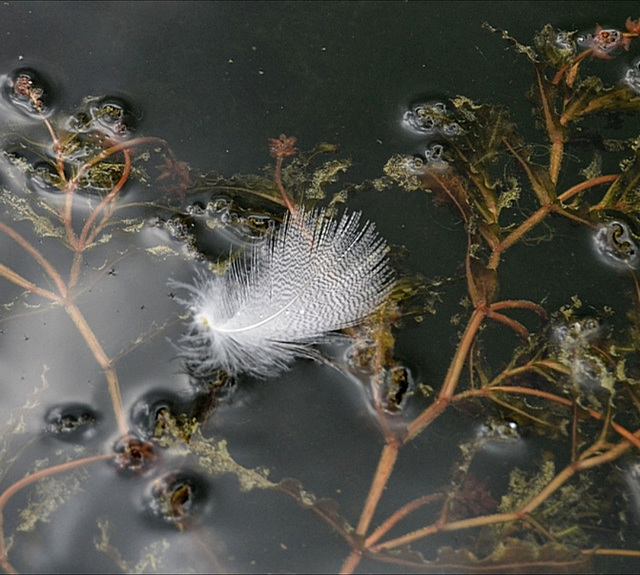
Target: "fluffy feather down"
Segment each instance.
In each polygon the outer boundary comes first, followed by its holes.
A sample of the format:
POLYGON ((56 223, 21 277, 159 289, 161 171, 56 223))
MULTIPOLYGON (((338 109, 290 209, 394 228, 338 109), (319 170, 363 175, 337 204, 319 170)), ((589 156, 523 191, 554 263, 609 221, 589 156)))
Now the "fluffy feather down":
POLYGON ((194 286, 186 286, 193 295, 189 304, 192 314, 193 328, 183 341, 184 354, 197 373, 208 373, 215 369, 222 369, 233 375, 242 372, 261 377, 271 376, 289 367, 296 357, 317 355, 310 346, 331 337, 333 332, 359 323, 379 308, 391 290, 393 283, 392 273, 386 258, 386 244, 369 221, 360 227, 360 213, 345 214, 338 220, 326 217, 324 211, 300 211, 294 216, 288 216, 278 230, 267 240, 232 262, 224 276, 199 276, 194 286))

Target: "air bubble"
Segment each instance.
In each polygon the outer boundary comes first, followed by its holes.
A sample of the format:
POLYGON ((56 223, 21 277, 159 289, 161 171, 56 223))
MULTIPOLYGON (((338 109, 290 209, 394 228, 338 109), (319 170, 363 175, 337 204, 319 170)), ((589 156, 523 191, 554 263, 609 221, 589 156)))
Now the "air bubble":
POLYGON ((555 39, 555 46, 566 55, 574 54, 576 50, 575 45, 572 39, 572 33, 562 30, 557 32, 555 39))
POLYGON ((144 507, 148 515, 165 524, 182 528, 184 523, 192 520, 201 514, 206 507, 209 499, 209 486, 203 478, 193 472, 181 470, 179 471, 171 472, 155 480, 151 485, 145 498, 144 507))
POLYGON ((45 431, 55 436, 59 439, 71 441, 76 441, 79 439, 87 439, 91 437, 95 434, 95 429, 99 419, 98 414, 90 406, 79 403, 73 403, 56 406, 50 409, 45 416, 45 420, 46 424, 45 431))
POLYGON ((615 382, 615 375, 610 372, 607 364, 598 349, 600 341, 603 337, 603 325, 598 319, 591 317, 556 324, 552 329, 552 338, 555 349, 555 355, 558 361, 568 367, 570 371, 569 380, 571 387, 579 393, 580 388, 586 388, 591 390, 600 389, 611 391, 615 382))
POLYGON ((449 138, 455 137, 460 135, 464 133, 464 131, 460 125, 457 122, 453 121, 452 122, 446 123, 442 125, 441 133, 445 136, 449 138))
POLYGON ((636 94, 640 94, 640 60, 636 60, 631 67, 627 70, 623 79, 624 83, 632 89, 636 94))
POLYGON ((602 330, 601 322, 594 318, 585 318, 578 320, 558 324, 553 327, 553 331, 554 341, 558 349, 563 353, 573 354, 577 351, 584 349, 594 342, 601 336, 602 330))
POLYGON ((594 33, 581 34, 576 39, 579 46, 584 49, 592 50, 594 56, 604 58, 609 58, 618 51, 623 48, 627 49, 629 42, 629 38, 624 36, 618 29, 603 29, 598 27, 594 33))
POLYGON ((409 368, 404 366, 398 365, 385 370, 379 386, 374 391, 374 402, 381 407, 386 413, 393 414, 397 414, 403 411, 406 406, 408 399, 414 392, 415 384, 409 368))
POLYGON ((177 418, 185 419, 185 413, 191 410, 179 400, 178 395, 168 392, 151 392, 136 402, 131 411, 131 419, 141 438, 148 440, 154 438, 160 437, 164 434, 169 421, 177 418))
POLYGON ((407 173, 413 175, 422 175, 427 173, 427 167, 426 163, 425 158, 419 155, 415 155, 406 158, 405 163, 405 168, 407 173))
POLYGON ((144 441, 139 437, 133 434, 128 434, 117 441, 114 446, 114 451, 115 455, 114 462, 118 471, 133 474, 143 473, 148 470, 158 457, 154 445, 149 441, 144 441))
POLYGON ((441 135, 447 137, 454 137, 464 132, 462 127, 450 117, 445 104, 441 102, 433 103, 419 103, 412 106, 404 112, 402 119, 402 125, 411 132, 423 135, 432 136, 441 135))
POLYGON ((50 192, 58 193, 61 191, 62 181, 55 167, 50 162, 37 162, 28 173, 28 179, 31 189, 36 192, 50 192))
POLYGON ((194 201, 185 207, 185 212, 189 215, 196 216, 205 214, 206 207, 203 202, 198 201, 194 201))
POLYGON ((119 137, 124 137, 130 134, 136 127, 138 114, 134 111, 133 107, 128 101, 121 97, 117 96, 104 96, 104 97, 92 99, 88 101, 88 111, 91 118, 91 125, 92 127, 119 137))
POLYGON ((13 71, 7 76, 3 88, 3 93, 6 99, 13 105, 22 112, 30 116, 34 116, 47 115, 51 110, 52 89, 50 83, 38 72, 29 68, 21 68, 13 71))
POLYGON ((625 222, 618 220, 612 220, 600 226, 594 235, 594 245, 597 252, 605 262, 621 270, 640 269, 640 252, 636 238, 625 222))
POLYGON ((425 150, 425 156, 426 168, 429 170, 443 171, 449 169, 449 164, 446 158, 446 149, 440 144, 433 144, 425 150))

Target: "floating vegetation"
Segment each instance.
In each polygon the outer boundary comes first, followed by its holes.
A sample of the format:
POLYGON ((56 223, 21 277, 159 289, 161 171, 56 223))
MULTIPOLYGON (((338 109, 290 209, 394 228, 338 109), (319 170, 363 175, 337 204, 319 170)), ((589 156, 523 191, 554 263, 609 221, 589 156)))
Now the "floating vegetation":
MULTIPOLYGON (((166 141, 139 133, 136 105, 116 95, 89 96, 70 112, 61 109, 54 83, 32 68, 20 68, 2 76, 3 101, 21 121, 0 133, 2 184, 0 276, 3 286, 3 354, 39 341, 23 370, 37 385, 9 385, 20 399, 11 402, 0 438, 0 566, 6 572, 41 570, 34 547, 58 541, 57 522, 68 527, 79 569, 110 570, 271 571, 294 540, 305 550, 321 538, 325 570, 470 571, 511 572, 600 570, 596 561, 622 557, 634 567, 640 558, 637 530, 640 510, 640 281, 640 163, 638 61, 633 59, 620 81, 609 86, 591 70, 630 53, 640 33, 640 21, 628 19, 623 29, 598 27, 579 35, 545 26, 528 45, 489 25, 532 69, 531 99, 541 142, 527 142, 507 107, 475 102, 465 97, 415 100, 402 114, 402 125, 421 145, 416 155, 394 155, 373 179, 355 184, 341 182, 351 165, 330 143, 302 152, 295 137, 284 135, 264 141, 273 165, 255 175, 200 174, 176 157, 166 141), (453 212, 464 250, 444 278, 427 279, 402 270, 401 246, 389 245, 351 210, 340 209, 351 195, 381 192, 430 194, 439 208, 453 212), (561 255, 565 283, 546 265, 529 268, 528 258, 552 242, 563 255, 567 228, 583 234, 604 266, 589 263, 591 272, 605 274, 604 302, 588 302, 588 278, 575 272, 576 257, 561 255), (426 326, 414 344, 446 354, 444 371, 405 358, 398 342, 408 328, 426 326), (436 338, 428 328, 446 297, 463 303, 448 323, 459 337, 436 338), (326 404, 309 399, 303 361, 340 379, 326 382, 326 404), (534 296, 510 277, 516 264, 524 264, 546 292, 534 296), (313 403, 303 415, 282 389, 291 377, 300 401, 313 403), (263 408, 270 425, 251 430, 250 450, 240 439, 263 408), (140 302, 131 273, 154 287, 140 302), (56 359, 67 341, 73 350, 73 367, 56 359), (326 420, 338 435, 317 439, 326 420), (318 482, 301 458, 320 468, 318 482), (278 449, 261 449, 273 437, 278 449), (47 457, 32 456, 44 444, 47 457), (193 300, 181 301, 185 285, 193 300)), ((287 563, 281 570, 311 569, 317 565, 287 563)))

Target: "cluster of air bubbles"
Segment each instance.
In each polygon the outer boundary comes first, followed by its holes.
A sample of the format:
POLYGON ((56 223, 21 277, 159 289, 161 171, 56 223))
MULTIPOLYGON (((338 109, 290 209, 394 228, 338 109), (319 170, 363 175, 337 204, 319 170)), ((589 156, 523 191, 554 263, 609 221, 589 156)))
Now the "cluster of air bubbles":
POLYGON ((636 459, 629 462, 622 470, 622 477, 627 486, 629 495, 630 503, 632 506, 632 511, 635 516, 636 522, 640 523, 640 462, 636 459))
POLYGON ((32 117, 49 114, 51 110, 52 90, 50 82, 44 78, 42 74, 30 68, 19 68, 4 77, 3 82, 2 90, 4 98, 17 109, 21 112, 32 117))
POLYGON ((128 136, 136 127, 140 114, 125 97, 117 96, 109 96, 91 97, 85 99, 84 105, 81 110, 69 118, 67 127, 77 133, 86 133, 96 131, 120 138, 128 136))
POLYGON ((476 438, 480 440, 491 441, 510 441, 520 439, 520 435, 517 423, 513 421, 506 421, 493 417, 488 417, 483 423, 479 425, 476 431, 476 438))
POLYGON ((576 50, 575 44, 572 38, 572 33, 562 30, 557 32, 554 43, 559 52, 560 52, 564 55, 573 55, 576 50))
POLYGON ((382 378, 371 378, 378 381, 374 384, 377 386, 373 391, 374 401, 375 405, 380 406, 387 414, 400 414, 405 408, 409 398, 413 393, 415 388, 415 382, 408 367, 401 365, 397 365, 387 369, 382 378))
POLYGON ((567 322, 562 322, 553 326, 552 337, 555 348, 556 359, 570 369, 569 384, 575 391, 581 388, 594 389, 600 388, 612 391, 615 379, 597 348, 597 344, 603 336, 603 328, 601 322, 594 318, 586 318, 567 322))
POLYGON ((605 262, 620 270, 634 270, 640 268, 640 251, 638 245, 636 236, 632 233, 628 225, 624 222, 620 220, 612 220, 599 226, 593 236, 593 240, 596 251, 605 262))
POLYGON ((557 324, 553 327, 553 340, 561 354, 572 354, 589 346, 597 340, 601 336, 602 328, 601 323, 595 318, 586 318, 569 322, 564 322, 557 324))
POLYGON ((45 431, 55 437, 67 441, 77 441, 91 438, 95 433, 96 428, 99 418, 98 414, 88 405, 77 403, 71 403, 52 407, 45 415, 45 431))
POLYGON ((344 352, 344 358, 352 373, 362 373, 367 375, 366 381, 370 387, 370 394, 371 404, 376 413, 383 412, 392 416, 398 415, 404 412, 408 405, 410 398, 415 394, 416 384, 410 368, 401 364, 395 364, 382 369, 376 364, 376 343, 368 338, 355 340, 344 352), (375 373, 375 377, 370 376, 375 373))
POLYGON ((628 86, 635 92, 640 95, 640 59, 637 59, 632 65, 626 72, 623 79, 624 83, 628 86))
POLYGON ((168 473, 154 480, 150 486, 144 502, 144 508, 147 514, 155 520, 164 524, 182 528, 185 523, 197 516, 201 515, 209 500, 209 487, 206 481, 199 475, 188 470, 180 470, 168 473))
POLYGON ((425 149, 424 155, 426 167, 430 170, 443 171, 448 169, 449 163, 446 158, 446 150, 444 146, 440 144, 432 144, 425 149))
POLYGON ((179 399, 176 394, 165 392, 153 392, 138 400, 133 406, 131 412, 131 420, 138 432, 140 437, 147 440, 160 437, 164 434, 166 428, 171 420, 178 414, 186 414, 189 410, 187 405, 179 399))
POLYGON ((463 133, 464 131, 458 122, 451 118, 444 103, 440 102, 433 103, 420 103, 412 106, 404 112, 402 119, 402 125, 410 132, 431 137, 436 136, 440 136, 446 138, 453 138, 463 133))
POLYGON ((477 426, 474 439, 476 447, 482 449, 487 453, 501 458, 511 455, 515 455, 524 448, 524 444, 522 440, 521 430, 516 422, 512 420, 506 420, 495 416, 489 415, 482 423, 477 426))
POLYGON ((32 169, 28 173, 28 178, 30 186, 33 190, 40 192, 59 192, 61 184, 61 179, 56 169, 50 162, 40 161, 34 164, 32 169))
POLYGON ((592 33, 588 33, 579 35, 576 40, 578 45, 583 49, 592 50, 594 55, 598 57, 602 57, 606 58, 611 57, 621 49, 627 49, 630 40, 619 30, 615 29, 603 29, 599 27, 592 33))
POLYGON ((449 169, 450 163, 447 157, 446 148, 441 144, 435 143, 426 147, 423 155, 417 154, 407 157, 405 163, 405 169, 408 174, 417 176, 431 174, 435 172, 444 172, 449 169))
POLYGON ((143 473, 149 470, 158 457, 157 450, 152 442, 145 440, 134 434, 128 434, 116 441, 113 448, 115 457, 114 463, 118 471, 129 474, 138 474, 143 473))
POLYGON ((255 210, 242 208, 230 198, 222 197, 211 199, 205 197, 189 198, 189 203, 183 208, 182 213, 164 220, 156 220, 155 225, 165 231, 174 240, 179 241, 194 259, 208 259, 212 261, 226 261, 231 251, 260 244, 268 233, 275 229, 276 222, 274 218, 255 210))

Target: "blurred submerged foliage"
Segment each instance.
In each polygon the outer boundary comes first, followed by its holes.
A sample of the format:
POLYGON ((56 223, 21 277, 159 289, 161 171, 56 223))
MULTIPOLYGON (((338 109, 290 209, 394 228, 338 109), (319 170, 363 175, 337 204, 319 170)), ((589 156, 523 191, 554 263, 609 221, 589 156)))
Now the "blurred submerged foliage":
MULTIPOLYGON (((390 157, 381 177, 356 184, 339 183, 352 162, 337 156, 338 147, 324 143, 300 153, 295 138, 283 135, 268 142, 275 164, 260 175, 197 174, 160 139, 136 135, 136 110, 121 98, 89 97, 72 114, 56 111, 47 81, 32 69, 18 69, 4 79, 4 96, 21 117, 2 134, 4 184, 0 198, 6 209, 0 232, 22 256, 4 249, 0 272, 6 286, 4 323, 32 313, 64 311, 104 378, 112 409, 100 414, 81 402, 49 409, 44 433, 56 443, 46 458, 28 462, 30 445, 37 441, 27 423, 42 394, 53 386, 46 362, 40 363, 41 385, 10 411, 1 439, 0 564, 5 571, 30 570, 28 546, 20 537, 56 520, 82 489, 96 462, 111 461, 109 472, 125 478, 144 477, 150 481, 140 504, 143 515, 196 541, 185 569, 239 571, 232 554, 205 529, 219 479, 232 475, 242 493, 257 491, 283 495, 300 504, 296 526, 313 514, 341 536, 333 567, 352 573, 362 564, 422 571, 571 572, 592 570, 596 555, 639 560, 640 463, 639 324, 640 139, 635 121, 640 108, 640 65, 634 62, 621 82, 611 87, 588 73, 592 58, 607 60, 629 51, 640 31, 640 21, 627 20, 624 30, 601 29, 583 36, 546 26, 529 46, 494 28, 533 68, 532 104, 542 142, 526 142, 505 106, 475 103, 462 95, 445 102, 419 102, 406 111, 402 122, 427 142, 423 155, 390 157), (426 322, 449 287, 458 285, 454 268, 449 279, 401 278, 385 305, 363 325, 349 330, 350 345, 343 357, 326 360, 362 387, 384 445, 359 517, 342 515, 336 501, 310 491, 299 478, 271 478, 268 455, 257 469, 235 461, 222 429, 211 424, 242 384, 222 372, 203 375, 185 360, 180 376, 189 382, 189 393, 146 393, 126 412, 117 364, 182 322, 175 309, 113 340, 92 323, 89 297, 126 259, 152 266, 167 278, 183 264, 224 272, 230 253, 259 241, 279 223, 285 210, 324 204, 333 215, 352 193, 426 191, 463 221, 467 242, 464 266, 465 309, 454 325, 466 320, 442 382, 419 383, 395 354, 395 330, 409 324, 426 322), (618 300, 597 311, 584 304, 577 281, 559 309, 548 309, 546 303, 499 296, 510 248, 529 239, 540 225, 551 227, 561 218, 590 230, 595 250, 628 284, 631 295, 622 314, 618 300), (475 436, 449 444, 450 482, 437 489, 406 496, 394 480, 409 468, 395 465, 405 448, 446 413, 478 423, 475 436), (528 470, 514 466, 494 477, 478 463, 488 447, 521 442, 524 436, 541 446, 528 470), (493 321, 514 334, 498 359, 487 351, 493 321), (114 421, 112 448, 87 442, 106 421, 114 421), (381 504, 385 497, 399 503, 391 512, 381 504), (586 164, 577 158, 578 146, 588 151, 586 164), (611 133, 622 124, 626 132, 616 139, 611 133), (610 122, 600 134, 602 119, 610 122)), ((80 548, 84 555, 98 554, 123 571, 171 570, 172 544, 162 535, 133 544, 137 554, 119 548, 117 517, 91 516, 93 548, 80 548)), ((550 292, 558 289, 553 277, 548 277, 550 292)))

